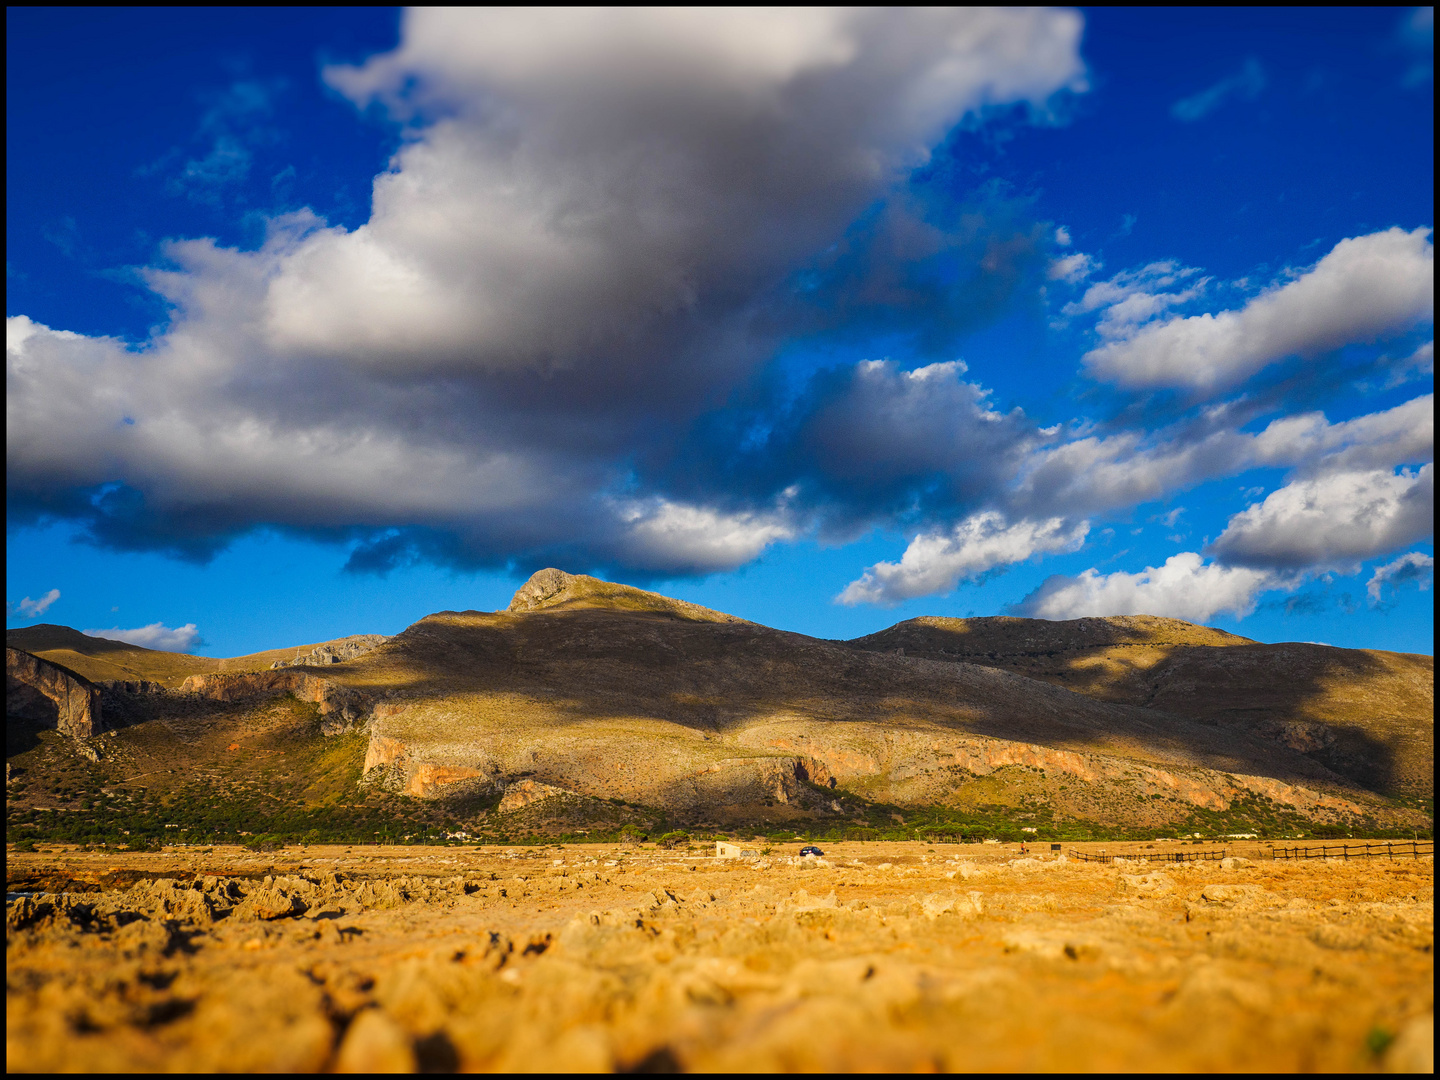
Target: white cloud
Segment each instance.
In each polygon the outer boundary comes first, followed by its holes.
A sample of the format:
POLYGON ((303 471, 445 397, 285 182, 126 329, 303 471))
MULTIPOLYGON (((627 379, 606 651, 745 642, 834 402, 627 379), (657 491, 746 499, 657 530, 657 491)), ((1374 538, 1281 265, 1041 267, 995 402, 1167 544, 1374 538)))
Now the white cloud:
POLYGON ((835 599, 844 604, 872 603, 890 606, 912 598, 951 591, 962 578, 970 578, 997 567, 1020 562, 1035 555, 1074 551, 1080 549, 1089 530, 1089 522, 1070 523, 1060 518, 1038 521, 1019 521, 1009 525, 1001 514, 991 511, 973 515, 948 532, 918 535, 909 545, 899 563, 879 562, 867 570, 835 599))
POLYGON ((1207 89, 1175 102, 1171 109, 1171 115, 1182 122, 1193 122, 1203 118, 1231 99, 1254 100, 1265 89, 1266 81, 1264 70, 1256 59, 1248 58, 1240 72, 1222 80, 1207 89))
MULTIPOLYGON (((403 15, 401 46, 358 67, 329 69, 327 79, 361 105, 377 102, 409 126, 401 148, 374 184, 370 220, 349 232, 303 212, 273 220, 268 241, 256 251, 227 250, 206 239, 171 243, 147 280, 174 311, 170 325, 141 346, 47 329, 21 315, 7 322, 7 490, 37 520, 56 512, 88 520, 102 542, 199 554, 258 524, 329 531, 416 529, 458 538, 449 548, 490 563, 567 544, 579 560, 613 564, 626 552, 661 552, 668 536, 686 558, 722 559, 790 526, 768 522, 766 506, 794 477, 776 476, 731 537, 704 556, 674 509, 636 526, 619 513, 641 462, 665 457, 699 416, 747 384, 776 350, 778 331, 764 309, 776 286, 842 237, 864 211, 886 201, 958 120, 1012 102, 1043 112, 1054 93, 1083 87, 1082 16, 1065 10, 845 9, 623 9, 618 12, 422 8, 403 15)), ((696 509, 726 500, 666 490, 639 477, 637 498, 696 509)))
POLYGON ((1276 285, 1237 310, 1150 322, 1116 323, 1117 337, 1086 354, 1084 361, 1094 376, 1128 386, 1170 386, 1212 389, 1233 385, 1274 362, 1296 355, 1313 356, 1351 343, 1381 340, 1433 319, 1433 247, 1428 226, 1407 232, 1397 228, 1340 241, 1317 265, 1287 284, 1276 285))
POLYGON ((18 604, 19 609, 28 617, 37 617, 46 612, 61 595, 60 590, 52 589, 37 600, 33 600, 26 595, 18 604))
POLYGON ((1056 244, 1063 247, 1068 247, 1072 242, 1072 238, 1068 228, 1061 226, 1056 228, 1054 235, 1056 244))
POLYGON ((1071 255, 1061 257, 1052 261, 1047 269, 1047 277, 1053 281, 1058 280, 1073 284, 1083 280, 1101 265, 1088 254, 1078 252, 1071 255))
POLYGON ((449 114, 402 151, 375 184, 372 219, 356 231, 324 230, 302 242, 269 283, 266 317, 273 347, 332 356, 338 349, 390 371, 432 367, 569 369, 632 361, 636 341, 698 311, 721 289, 753 293, 826 245, 965 114, 998 100, 1042 102, 1082 76, 1074 48, 1080 20, 1071 13, 937 9, 585 9, 558 20, 541 9, 412 9, 405 14, 402 46, 359 67, 329 69, 330 82, 361 104, 379 99, 400 110, 419 97, 443 102, 449 114))
POLYGON ((1416 379, 1433 376, 1434 371, 1433 356, 1435 343, 1431 340, 1420 345, 1410 354, 1392 365, 1384 386, 1386 390, 1416 379))
POLYGON ((1315 412, 1285 417, 1272 422, 1254 438, 1249 460, 1258 465, 1299 466, 1304 474, 1343 472, 1377 468, 1392 469, 1398 465, 1424 462, 1433 458, 1434 394, 1426 394, 1384 411, 1358 416, 1343 422, 1330 424, 1322 413, 1315 412))
POLYGON ((89 629, 82 631, 87 636, 125 642, 152 650, 175 652, 184 652, 203 643, 195 623, 190 623, 177 628, 167 628, 160 621, 147 626, 130 629, 113 628, 109 629, 89 629))
MULTIPOLYGON (((1204 293, 1211 279, 1205 278, 1191 281, 1199 272, 1197 268, 1184 267, 1170 259, 1149 264, 1136 270, 1123 271, 1108 280, 1091 285, 1080 300, 1066 304, 1062 313, 1068 318, 1100 310, 1102 314, 1096 328, 1102 337, 1113 338, 1131 334, 1136 326, 1177 305, 1191 301, 1204 293)), ((1087 273, 1100 265, 1095 263, 1085 268, 1087 273)))
POLYGON ((1138 573, 1115 572, 1104 576, 1092 568, 1075 577, 1054 576, 1017 606, 1017 612, 1031 617, 1060 620, 1085 617, 1145 614, 1202 623, 1222 612, 1231 612, 1239 619, 1253 612, 1258 593, 1285 586, 1285 580, 1271 571, 1206 564, 1198 553, 1186 552, 1171 556, 1162 567, 1149 567, 1138 573))
POLYGON ((1335 473, 1288 484, 1234 516, 1209 550, 1228 563, 1271 567, 1350 566, 1367 559, 1380 556, 1433 535, 1433 464, 1427 464, 1417 472, 1377 470, 1335 473))
POLYGON ((1087 515, 1159 499, 1202 482, 1263 466, 1294 469, 1303 476, 1422 463, 1433 459, 1433 395, 1425 394, 1395 407, 1332 424, 1319 412, 1282 417, 1254 436, 1228 427, 1184 425, 1177 431, 1147 435, 1132 430, 1104 437, 1090 436, 1033 450, 1019 472, 1010 503, 1029 516, 1057 513, 1087 515))
POLYGON ((620 514, 628 523, 623 547, 635 563, 678 567, 688 572, 703 573, 732 569, 752 560, 774 541, 794 538, 796 529, 782 508, 772 513, 726 513, 710 508, 657 499, 641 504, 629 504, 620 514))
POLYGON ((1415 581, 1421 591, 1426 591, 1433 578, 1434 558, 1422 553, 1410 552, 1376 569, 1366 586, 1371 606, 1381 605, 1384 585, 1396 586, 1408 581, 1415 581))

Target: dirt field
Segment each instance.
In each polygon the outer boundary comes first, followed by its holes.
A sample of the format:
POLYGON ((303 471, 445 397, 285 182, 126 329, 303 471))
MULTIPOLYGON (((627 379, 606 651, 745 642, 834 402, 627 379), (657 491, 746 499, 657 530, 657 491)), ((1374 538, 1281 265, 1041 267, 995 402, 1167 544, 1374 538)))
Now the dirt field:
POLYGON ((819 862, 798 860, 799 841, 755 860, 718 860, 706 852, 574 845, 532 849, 309 847, 262 855, 231 847, 146 854, 8 853, 7 873, 7 1070, 445 1071, 450 1070, 1133 1070, 1430 1071, 1433 1067, 1433 859, 1272 862, 1253 846, 1228 863, 1157 864, 1154 856, 1193 845, 1128 846, 1152 861, 1094 865, 1044 853, 1021 858, 1015 845, 834 844, 819 862))

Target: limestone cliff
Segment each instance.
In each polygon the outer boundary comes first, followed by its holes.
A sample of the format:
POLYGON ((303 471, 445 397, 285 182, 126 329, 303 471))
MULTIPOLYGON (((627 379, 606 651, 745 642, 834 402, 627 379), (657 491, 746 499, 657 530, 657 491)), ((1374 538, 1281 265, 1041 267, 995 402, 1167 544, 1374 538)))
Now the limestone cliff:
POLYGON ((269 666, 274 670, 290 667, 311 666, 323 666, 347 662, 371 651, 391 639, 384 635, 369 634, 352 636, 318 646, 309 652, 296 655, 292 660, 276 660, 269 666))
POLYGON ((7 714, 39 722, 77 738, 87 738, 105 730, 102 714, 100 688, 73 673, 21 650, 7 646, 7 714))
POLYGON ((242 674, 222 674, 194 675, 187 678, 179 688, 182 693, 196 694, 213 700, 231 702, 268 694, 290 693, 302 701, 318 704, 322 719, 321 730, 324 735, 335 735, 351 729, 355 723, 368 713, 372 704, 368 695, 301 670, 286 669, 242 674))

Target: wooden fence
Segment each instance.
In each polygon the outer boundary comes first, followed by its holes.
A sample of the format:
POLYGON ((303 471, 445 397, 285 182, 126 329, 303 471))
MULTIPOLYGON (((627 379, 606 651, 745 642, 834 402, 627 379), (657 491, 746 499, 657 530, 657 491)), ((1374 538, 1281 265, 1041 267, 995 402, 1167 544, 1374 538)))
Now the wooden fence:
POLYGON ((1218 861, 1226 857, 1226 848, 1215 851, 1167 852, 1163 853, 1143 852, 1112 854, 1095 854, 1072 850, 1068 852, 1068 857, 1085 862, 1096 862, 1109 863, 1117 861, 1137 861, 1143 859, 1149 862, 1170 862, 1177 863, 1195 861, 1218 861))
POLYGON ((1384 841, 1310 847, 1272 848, 1271 855, 1272 859, 1359 858, 1384 858, 1434 856, 1433 841, 1384 841))

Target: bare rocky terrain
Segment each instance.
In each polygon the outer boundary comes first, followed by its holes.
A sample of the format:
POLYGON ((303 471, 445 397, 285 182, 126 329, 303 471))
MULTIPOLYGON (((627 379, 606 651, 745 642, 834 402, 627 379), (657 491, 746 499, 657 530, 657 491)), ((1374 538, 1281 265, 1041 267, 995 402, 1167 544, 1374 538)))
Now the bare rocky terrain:
MULTIPOLYGON (((808 638, 623 585, 546 569, 531 578, 504 612, 437 612, 391 638, 371 635, 223 660, 155 652, 46 625, 7 634, 13 653, 100 698, 102 721, 67 738, 35 716, 7 727, 8 808, 45 836, 37 814, 90 812, 99 838, 108 814, 145 803, 177 829, 193 826, 179 810, 220 803, 273 818, 271 800, 307 813, 320 834, 357 806, 405 820, 410 805, 434 828, 521 836, 570 834, 632 822, 653 828, 840 827, 917 820, 959 828, 1055 830, 1069 821, 1132 829, 1287 835, 1313 827, 1399 834, 1433 827, 1433 661, 1429 658, 1301 645, 1262 645, 1190 623, 1138 617, 1057 623, 1014 619, 912 620, 851 643, 808 638)), ((198 837, 236 839, 212 814, 198 837)))
POLYGON ((1429 658, 1254 642, 1173 620, 912 620, 854 643, 811 639, 629 587, 551 570, 534 575, 505 612, 437 612, 391 638, 365 635, 223 660, 155 652, 49 625, 7 633, 7 1067, 13 1071, 1433 1070, 1433 858, 1273 861, 1266 840, 1298 835, 1430 837, 1433 826, 1433 665, 1429 658), (722 860, 706 838, 724 832, 751 854, 722 860), (829 837, 824 858, 800 858, 801 837, 829 837), (1123 862, 1084 861, 1102 848, 1123 862))
POLYGON ((1207 627, 1147 615, 1054 622, 1003 617, 962 619, 926 617, 909 620, 850 644, 870 650, 995 667, 1107 701, 1159 710, 1287 746, 1373 790, 1433 796, 1433 657, 1300 643, 1263 644, 1207 627))
POLYGON ((1111 865, 1076 861, 1074 850, 1021 857, 1013 845, 836 844, 820 859, 798 859, 798 841, 747 859, 717 860, 710 849, 560 845, 526 848, 303 847, 266 855, 228 847, 120 854, 51 850, 7 853, 7 1066, 10 1071, 414 1071, 680 1070, 1433 1071, 1433 859, 1271 862, 1252 844, 1223 862, 1159 863, 1159 857, 1194 845, 1108 845, 1131 858, 1111 865))

